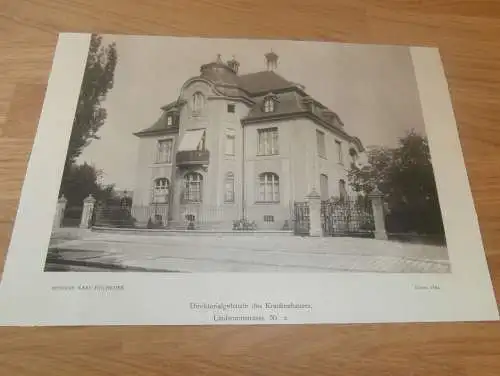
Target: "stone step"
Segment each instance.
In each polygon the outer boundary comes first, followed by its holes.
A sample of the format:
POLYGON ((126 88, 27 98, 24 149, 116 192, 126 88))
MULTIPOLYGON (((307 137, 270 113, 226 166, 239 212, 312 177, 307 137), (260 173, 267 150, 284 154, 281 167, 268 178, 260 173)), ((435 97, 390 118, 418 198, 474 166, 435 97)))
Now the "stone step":
MULTIPOLYGON (((232 230, 232 221, 224 221, 222 222, 199 223, 194 223, 194 229, 199 230, 232 230)), ((168 229, 183 230, 188 230, 188 223, 182 222, 170 222, 167 227, 168 229)))

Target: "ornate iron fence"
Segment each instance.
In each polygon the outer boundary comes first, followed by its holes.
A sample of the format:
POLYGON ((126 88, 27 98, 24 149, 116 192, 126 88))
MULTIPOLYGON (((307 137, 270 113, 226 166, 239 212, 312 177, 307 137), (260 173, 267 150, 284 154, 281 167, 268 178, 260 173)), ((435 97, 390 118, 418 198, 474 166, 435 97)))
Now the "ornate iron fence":
POLYGON ((358 197, 348 197, 334 198, 326 201, 322 201, 321 206, 321 220, 324 236, 348 236, 373 237, 374 228, 374 220, 371 202, 367 197, 360 196, 358 197))

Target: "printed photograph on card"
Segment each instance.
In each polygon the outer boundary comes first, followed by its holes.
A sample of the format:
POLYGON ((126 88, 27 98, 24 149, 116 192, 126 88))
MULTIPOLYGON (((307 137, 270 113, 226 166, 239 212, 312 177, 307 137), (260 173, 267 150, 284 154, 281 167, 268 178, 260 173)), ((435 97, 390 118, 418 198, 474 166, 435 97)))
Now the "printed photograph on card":
POLYGON ((150 39, 93 35, 91 41, 63 171, 45 271, 141 271, 194 273, 199 272, 308 272, 447 273, 451 271, 439 200, 411 56, 409 47, 329 44, 310 48, 306 42, 281 48, 280 43, 213 42, 201 39, 193 42, 193 48, 183 48, 184 40, 150 39))
POLYGON ((186 325, 417 322, 498 320, 498 311, 461 147, 444 67, 438 48, 303 41, 62 33, 59 37, 43 106, 25 178, 0 285, 0 325, 186 325))

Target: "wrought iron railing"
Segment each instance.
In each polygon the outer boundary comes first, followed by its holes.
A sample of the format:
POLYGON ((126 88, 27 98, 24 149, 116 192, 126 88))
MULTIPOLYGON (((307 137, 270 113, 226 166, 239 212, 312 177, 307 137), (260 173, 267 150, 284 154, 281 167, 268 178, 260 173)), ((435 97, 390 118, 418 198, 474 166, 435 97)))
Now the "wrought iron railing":
POLYGON ((178 151, 176 155, 176 165, 190 165, 207 164, 209 163, 210 155, 209 151, 205 150, 196 150, 192 151, 178 151))
POLYGON ((374 221, 371 202, 368 198, 362 197, 352 197, 346 196, 341 198, 334 198, 326 201, 322 201, 321 206, 321 220, 324 234, 328 236, 372 236, 374 229, 374 221))

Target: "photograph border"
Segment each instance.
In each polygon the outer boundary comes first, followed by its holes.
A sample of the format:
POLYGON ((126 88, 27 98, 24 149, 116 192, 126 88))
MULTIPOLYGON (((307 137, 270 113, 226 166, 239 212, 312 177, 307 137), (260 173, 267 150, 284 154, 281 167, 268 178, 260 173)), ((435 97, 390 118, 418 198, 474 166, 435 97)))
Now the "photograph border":
POLYGON ((90 34, 62 33, 59 37, 42 112, 27 171, 0 286, 0 325, 140 325, 197 324, 279 324, 467 321, 499 320, 498 312, 466 170, 448 88, 438 48, 410 47, 429 144, 443 218, 452 272, 444 274, 314 273, 123 273, 57 273, 43 272, 65 157, 88 52, 90 34), (261 318, 265 320, 226 320, 227 312, 261 318), (220 312, 200 307, 204 304, 221 304, 220 312), (227 304, 248 305, 248 309, 232 308, 227 304))

